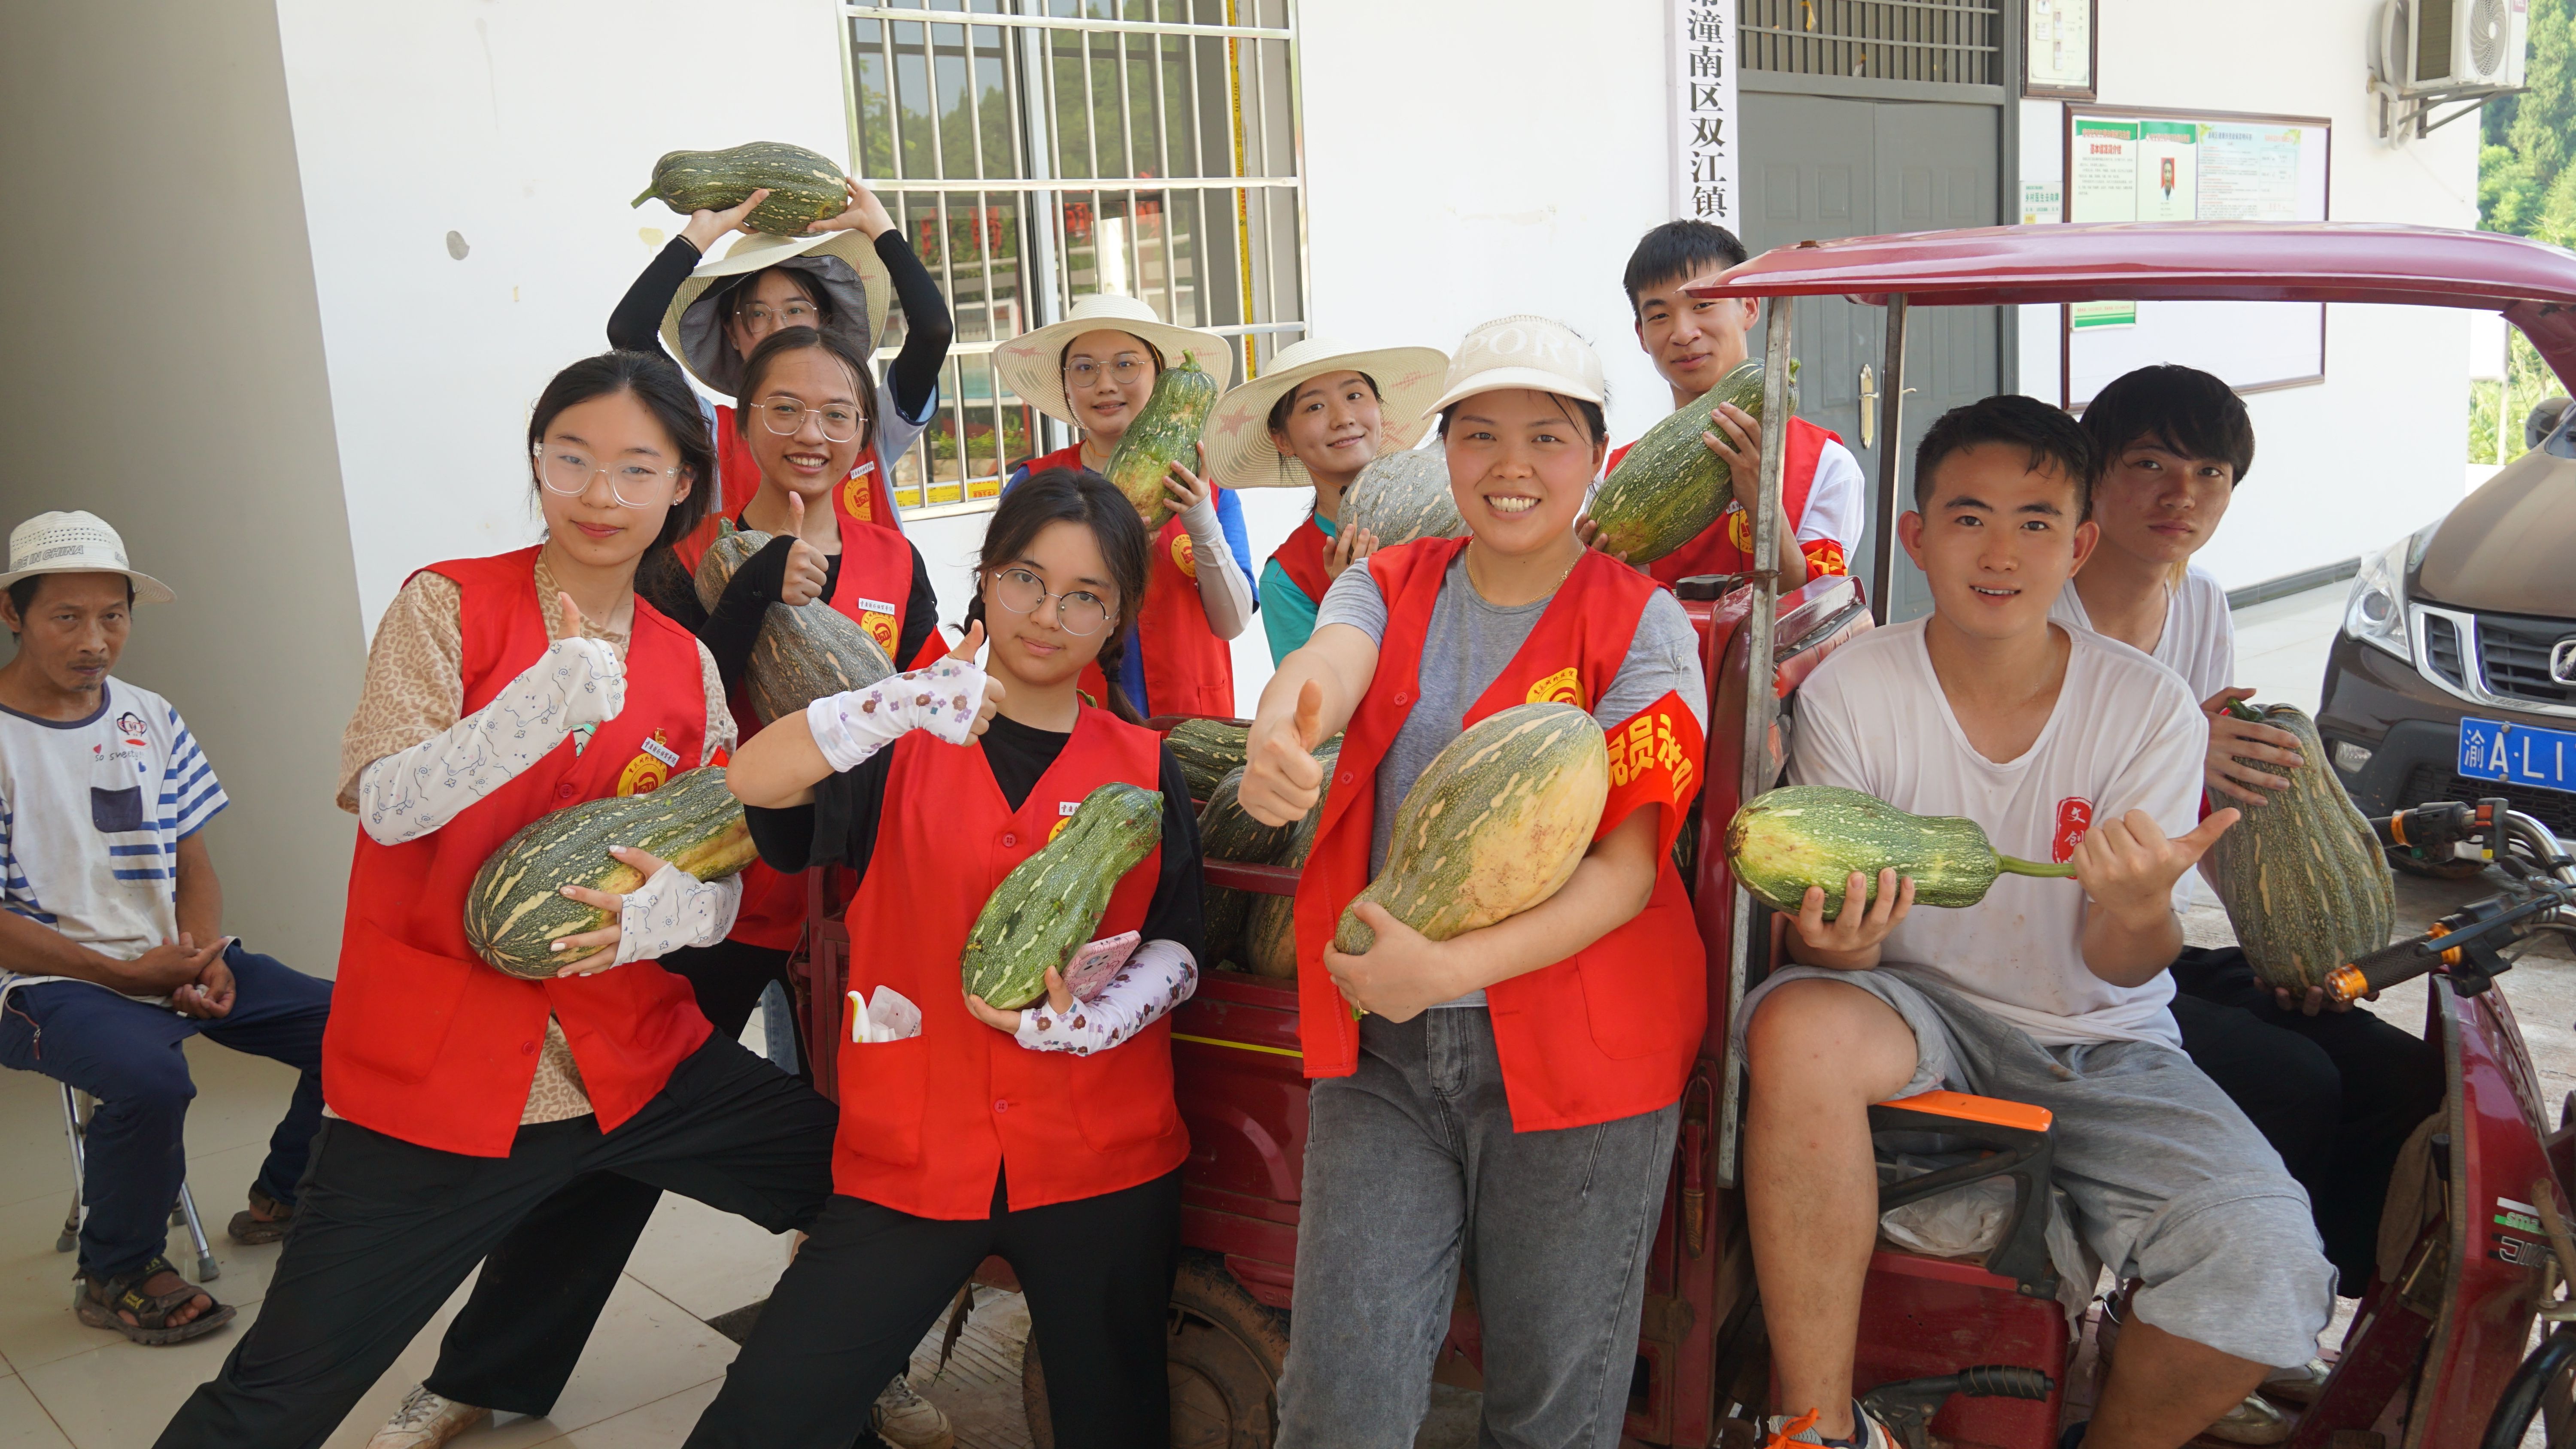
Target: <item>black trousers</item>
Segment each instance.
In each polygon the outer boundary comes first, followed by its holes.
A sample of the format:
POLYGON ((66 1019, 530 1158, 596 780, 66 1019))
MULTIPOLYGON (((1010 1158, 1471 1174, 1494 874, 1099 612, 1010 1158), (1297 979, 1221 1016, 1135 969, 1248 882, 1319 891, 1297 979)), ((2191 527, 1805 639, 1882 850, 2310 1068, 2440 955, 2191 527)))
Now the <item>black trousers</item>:
POLYGON ((2254 976, 2241 950, 2189 948, 2172 968, 2178 992, 2171 1006, 2190 1059, 2234 1100, 2280 1154, 2286 1168, 2306 1190, 2327 1256, 2339 1272, 2338 1292, 2357 1297, 2373 1278, 2378 1222, 2398 1153, 2416 1126, 2442 1106, 2447 1077, 2440 1047, 2379 1019, 2360 1006, 2343 1013, 2284 1011, 2254 976))
MULTIPOLYGON (((576 1179, 532 1210, 491 1252, 466 1306, 452 1322, 425 1386, 453 1401, 539 1417, 552 1411, 661 1197, 660 1185, 612 1172, 593 1172, 576 1179)), ((661 964, 691 982, 700 1009, 724 1042, 738 1039, 767 984, 783 978, 788 952, 730 942, 672 953, 661 964)))
POLYGON ((678 1065, 664 1089, 632 1118, 603 1135, 594 1116, 520 1128, 508 1158, 471 1157, 417 1146, 338 1119, 326 1119, 291 1230, 257 1320, 235 1345, 217 1378, 197 1389, 157 1441, 161 1449, 293 1449, 320 1445, 463 1280, 531 1211, 575 1181, 603 1174, 679 1192, 782 1232, 811 1223, 830 1196, 829 1156, 838 1114, 829 1102, 730 1040, 718 1036, 678 1065))
POLYGON ((1044 1364, 1054 1442, 1065 1449, 1137 1449, 1170 1443, 1166 1317, 1179 1246, 1181 1175, 1178 1170, 1144 1184, 1084 1199, 1012 1213, 999 1181, 988 1220, 950 1221, 914 1217, 846 1194, 833 1197, 774 1292, 718 1395, 685 1441, 689 1449, 843 1449, 867 1426, 870 1406, 986 1255, 1009 1260, 1026 1294, 1034 1340, 1044 1364))

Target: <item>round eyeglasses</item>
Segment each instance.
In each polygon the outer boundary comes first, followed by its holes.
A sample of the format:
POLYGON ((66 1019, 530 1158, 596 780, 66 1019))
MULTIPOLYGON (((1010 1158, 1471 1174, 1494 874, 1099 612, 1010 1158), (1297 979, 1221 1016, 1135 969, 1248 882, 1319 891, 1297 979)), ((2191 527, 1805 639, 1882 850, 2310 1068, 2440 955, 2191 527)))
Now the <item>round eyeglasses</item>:
POLYGON ((1095 594, 1083 589, 1052 595, 1036 576, 1023 568, 1010 568, 994 576, 994 595, 1001 605, 1015 614, 1032 615, 1050 596, 1057 601, 1057 624, 1068 633, 1085 638, 1099 631, 1110 619, 1110 607, 1095 594))
POLYGON ((775 308, 763 303, 750 303, 741 308, 736 317, 751 331, 761 333, 780 328, 800 326, 820 329, 820 309, 810 302, 799 300, 789 302, 775 308))
POLYGON ((793 399, 773 398, 760 402, 757 406, 764 425, 771 434, 790 437, 800 431, 805 416, 812 415, 819 421, 825 440, 836 443, 850 442, 857 437, 864 422, 864 416, 856 406, 841 404, 809 409, 793 399))
POLYGON ((1065 369, 1065 375, 1073 390, 1086 390, 1095 386, 1104 372, 1117 386, 1126 387, 1151 374, 1151 363, 1146 359, 1130 354, 1121 356, 1104 366, 1086 358, 1072 362, 1065 369))
POLYGON ((548 446, 541 443, 531 450, 541 485, 549 492, 572 498, 585 494, 593 478, 606 474, 612 495, 621 506, 634 509, 669 502, 672 482, 681 471, 677 466, 658 468, 634 459, 602 464, 580 448, 564 445, 548 446))

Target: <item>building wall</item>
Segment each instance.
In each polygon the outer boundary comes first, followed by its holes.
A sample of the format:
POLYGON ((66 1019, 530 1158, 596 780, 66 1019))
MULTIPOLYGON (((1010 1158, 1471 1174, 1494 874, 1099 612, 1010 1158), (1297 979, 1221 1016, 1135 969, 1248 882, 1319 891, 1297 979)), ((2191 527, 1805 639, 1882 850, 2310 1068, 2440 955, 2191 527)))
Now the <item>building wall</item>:
POLYGON ((335 964, 351 824, 333 805, 338 741, 363 668, 363 643, 311 260, 273 8, 263 0, 212 0, 192 5, 25 5, 12 7, 0 64, 0 192, 18 199, 11 279, 0 287, 0 332, 16 341, 0 371, 0 432, 12 440, 0 477, 0 528, 50 508, 89 508, 120 529, 135 565, 171 584, 180 602, 141 610, 119 674, 170 697, 198 735, 233 800, 207 837, 226 890, 227 930, 301 968, 327 974, 335 964))
MULTIPOLYGON (((2247 397, 2258 441, 2257 459, 2217 538, 2197 557, 2233 589, 2367 554, 2438 517, 2461 497, 2469 324, 2466 314, 2444 310, 2333 305, 2328 314, 2326 382, 2247 397)), ((2373 135, 2376 104, 2367 91, 2366 26, 2379 0, 2313 0, 2297 6, 2250 6, 2227 0, 2180 0, 2156 6, 2109 0, 2101 6, 2099 98, 2109 104, 2326 117, 2332 121, 2329 218, 2469 228, 2476 226, 2477 133, 2473 118, 2396 147, 2373 135)), ((2063 108, 2056 102, 2024 101, 2022 175, 2032 180, 2058 175, 2063 108)), ((2038 396, 2056 397, 2056 309, 2024 308, 2022 386, 2038 396)))

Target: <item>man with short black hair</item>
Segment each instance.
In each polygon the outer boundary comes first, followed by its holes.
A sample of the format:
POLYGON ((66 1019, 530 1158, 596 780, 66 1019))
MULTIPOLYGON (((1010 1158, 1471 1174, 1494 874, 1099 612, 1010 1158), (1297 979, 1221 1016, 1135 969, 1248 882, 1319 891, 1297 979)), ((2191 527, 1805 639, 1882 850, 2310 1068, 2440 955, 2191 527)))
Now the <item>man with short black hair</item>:
POLYGON ((1850 1398, 1862 1293, 1879 1217, 1868 1105, 1943 1087, 2041 1106, 2054 1114, 2055 1174, 2082 1238, 2119 1278, 2140 1280, 2095 1417, 2068 1439, 2100 1449, 2174 1449, 2233 1408, 2275 1365, 2305 1363, 2332 1311, 2332 1279, 2302 1192, 2243 1113, 2184 1056, 2167 1004, 2182 933, 2169 900, 2174 883, 2237 817, 2225 809, 2196 825, 2206 725, 2181 678, 2125 644, 2050 622, 2048 610, 2097 542, 2088 514, 2093 458, 2085 433, 2058 408, 2007 395, 1950 411, 1923 438, 1901 539, 1930 584, 1932 615, 1872 631, 1835 652, 1800 689, 1790 771, 1795 783, 1856 789, 1909 814, 1972 819, 2002 854, 2072 865, 2073 881, 2006 874, 1967 909, 1912 909, 1913 885, 1891 870, 1842 882, 1844 906, 1827 920, 1824 889, 1809 889, 1787 937, 1794 960, 1749 995, 1736 1027, 1751 1077, 1744 1159, 1749 1224, 1782 1406, 1813 1417, 1778 1425, 1779 1441, 1892 1449, 1892 1437, 1850 1398))
POLYGON ((219 1329, 235 1312, 183 1279, 164 1254, 169 1215, 185 1180, 184 1118, 194 1090, 182 1046, 195 1034, 296 1068, 302 1075, 230 1236, 247 1244, 283 1238, 321 1108, 319 1065, 331 987, 221 935, 221 894, 202 829, 229 802, 181 717, 165 699, 110 675, 128 637, 133 604, 170 602, 168 588, 131 568, 115 530, 88 512, 54 512, 24 522, 11 533, 8 572, 0 577, 0 617, 18 644, 0 673, 0 1065, 42 1073, 98 1099, 86 1138, 78 1317, 149 1346, 179 1343, 219 1329))
MULTIPOLYGON (((1747 260, 1746 248, 1732 232, 1710 223, 1684 219, 1654 227, 1636 245, 1622 275, 1639 342, 1668 386, 1674 409, 1690 406, 1748 358, 1747 336, 1759 313, 1756 301, 1695 299, 1685 290, 1747 260)), ((1778 563, 1786 590, 1814 576, 1847 573, 1846 546, 1857 540, 1863 521, 1864 479, 1858 462, 1836 434, 1794 416, 1787 423, 1778 563)), ((1752 571, 1751 516, 1732 500, 1726 512, 1681 549, 1640 567, 1664 583, 1696 575, 1752 571)), ((1703 442, 1727 461, 1732 475, 1748 488, 1760 468, 1761 424, 1748 411, 1723 403, 1712 410, 1703 442)), ((1604 471, 1617 469, 1631 443, 1611 451, 1604 471)), ((1596 531, 1587 519, 1578 529, 1590 543, 1596 531)))

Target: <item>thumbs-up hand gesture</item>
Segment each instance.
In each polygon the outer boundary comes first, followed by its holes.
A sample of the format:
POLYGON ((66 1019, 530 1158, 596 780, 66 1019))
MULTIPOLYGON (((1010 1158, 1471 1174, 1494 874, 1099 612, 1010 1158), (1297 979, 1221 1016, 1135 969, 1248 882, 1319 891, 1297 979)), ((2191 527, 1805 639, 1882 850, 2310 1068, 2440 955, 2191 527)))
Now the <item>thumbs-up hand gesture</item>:
POLYGON ((1239 801, 1254 818, 1269 826, 1282 826, 1303 818, 1319 802, 1324 770, 1311 751, 1323 738, 1321 685, 1310 678, 1300 689, 1292 712, 1284 716, 1268 712, 1255 720, 1249 733, 1245 777, 1239 789, 1239 801))
POLYGON ((2182 838, 2169 838, 2149 813, 2133 809, 2120 818, 2095 823, 2076 847, 2071 859, 2076 878, 2096 905, 2125 916, 2169 911, 2172 887, 2241 816, 2235 808, 2215 812, 2182 838))
POLYGON ((971 621, 962 640, 932 672, 937 673, 945 666, 961 665, 980 674, 984 685, 981 699, 968 730, 969 734, 979 736, 985 733, 1007 691, 1001 680, 981 671, 976 659, 985 642, 985 632, 982 620, 971 621))
POLYGON ((802 495, 791 491, 789 495, 790 533, 795 537, 789 551, 779 601, 792 607, 801 607, 821 596, 828 577, 828 560, 821 550, 803 537, 805 521, 805 501, 802 495))
POLYGON ((551 646, 553 664, 567 707, 567 727, 595 726, 617 718, 623 709, 625 686, 623 659, 609 642, 586 635, 584 617, 568 592, 558 591, 557 600, 563 628, 563 636, 551 646))

